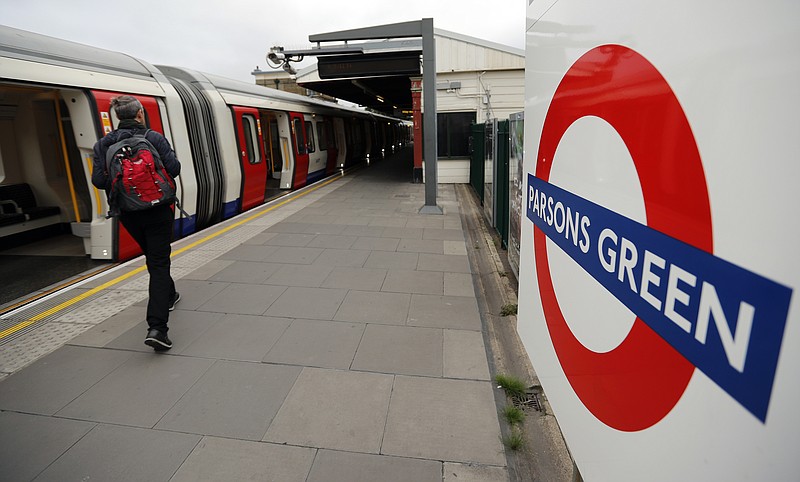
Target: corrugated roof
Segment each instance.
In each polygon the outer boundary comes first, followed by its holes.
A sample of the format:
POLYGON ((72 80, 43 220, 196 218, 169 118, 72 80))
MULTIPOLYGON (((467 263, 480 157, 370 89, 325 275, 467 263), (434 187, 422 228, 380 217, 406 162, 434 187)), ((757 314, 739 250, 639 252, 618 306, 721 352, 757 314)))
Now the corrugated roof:
POLYGON ((497 50, 525 58, 525 51, 521 49, 474 37, 469 36, 462 34, 441 29, 435 27, 434 31, 434 35, 453 39, 491 49, 497 50))

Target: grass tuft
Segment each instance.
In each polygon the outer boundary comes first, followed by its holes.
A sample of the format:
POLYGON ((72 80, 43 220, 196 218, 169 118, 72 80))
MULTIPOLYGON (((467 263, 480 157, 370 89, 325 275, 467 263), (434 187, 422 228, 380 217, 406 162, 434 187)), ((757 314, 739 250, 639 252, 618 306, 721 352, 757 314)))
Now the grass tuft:
POLYGON ((525 439, 523 433, 519 430, 512 428, 511 434, 502 437, 502 442, 504 446, 511 450, 516 451, 522 448, 525 444, 525 439))
POLYGON ((507 396, 521 398, 525 397, 526 391, 526 384, 521 380, 511 375, 497 374, 495 380, 500 387, 504 390, 507 396))
POLYGON ((524 412, 519 408, 513 405, 508 405, 503 408, 502 413, 503 418, 508 422, 510 426, 520 425, 524 422, 525 418, 524 412))
POLYGON ((516 304, 506 304, 501 308, 500 315, 503 316, 516 315, 518 310, 518 305, 516 304))

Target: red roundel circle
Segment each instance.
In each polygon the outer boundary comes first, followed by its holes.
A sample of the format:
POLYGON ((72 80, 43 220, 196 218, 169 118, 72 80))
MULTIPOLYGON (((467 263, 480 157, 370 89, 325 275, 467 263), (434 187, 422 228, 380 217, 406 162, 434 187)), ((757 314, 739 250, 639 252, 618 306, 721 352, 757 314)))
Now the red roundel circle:
MULTIPOLYGON (((594 116, 604 119, 617 131, 631 154, 641 184, 648 226, 707 252, 713 251, 710 207, 704 171, 692 131, 678 100, 662 75, 641 54, 620 45, 604 45, 590 50, 573 64, 557 88, 545 119, 539 148, 535 176, 549 182, 554 154, 567 128, 583 116, 594 116)), ((609 352, 597 353, 583 346, 571 331, 558 304, 550 274, 545 233, 534 226, 534 249, 538 284, 547 325, 559 361, 571 386, 585 407, 597 418, 608 426, 621 431, 638 431, 651 427, 669 413, 684 393, 695 367, 638 318, 621 344, 609 352)))

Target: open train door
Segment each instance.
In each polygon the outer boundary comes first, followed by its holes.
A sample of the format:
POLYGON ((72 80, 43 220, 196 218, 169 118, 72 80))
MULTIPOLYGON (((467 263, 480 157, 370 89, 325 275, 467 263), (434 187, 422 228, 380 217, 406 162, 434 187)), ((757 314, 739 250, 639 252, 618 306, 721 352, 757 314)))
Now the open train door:
POLYGON ((253 108, 233 106, 234 120, 242 177, 242 185, 240 197, 242 211, 246 211, 263 203, 267 180, 268 168, 263 151, 263 142, 261 122, 258 110, 253 108))
POLYGON ((305 186, 307 182, 309 163, 309 156, 307 148, 308 144, 306 139, 304 117, 301 113, 290 112, 289 117, 293 142, 294 156, 294 168, 292 188, 297 188, 305 186))

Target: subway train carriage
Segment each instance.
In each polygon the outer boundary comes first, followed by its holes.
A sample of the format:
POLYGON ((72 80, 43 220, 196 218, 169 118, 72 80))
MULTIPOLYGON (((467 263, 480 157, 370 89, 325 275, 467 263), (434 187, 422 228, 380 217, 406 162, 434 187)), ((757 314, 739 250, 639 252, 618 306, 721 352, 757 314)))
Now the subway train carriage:
POLYGON ((398 119, 178 67, 156 66, 127 55, 2 26, 0 28, 0 238, 2 246, 65 233, 82 239, 85 253, 94 259, 122 261, 140 254, 139 248, 115 218, 106 218, 108 208, 104 193, 91 186, 92 148, 96 141, 116 127, 118 120, 110 107, 111 98, 123 94, 132 95, 143 103, 148 127, 166 135, 183 166, 178 180, 178 198, 186 215, 176 210, 175 237, 180 238, 253 208, 274 197, 396 150, 409 140, 410 128, 398 119))
POLYGON ((523 203, 518 329, 577 466, 586 481, 798 481, 800 436, 800 317, 795 290, 800 286, 800 215, 798 112, 800 108, 799 3, 786 1, 738 2, 680 0, 675 2, 543 0, 527 3, 523 203))

